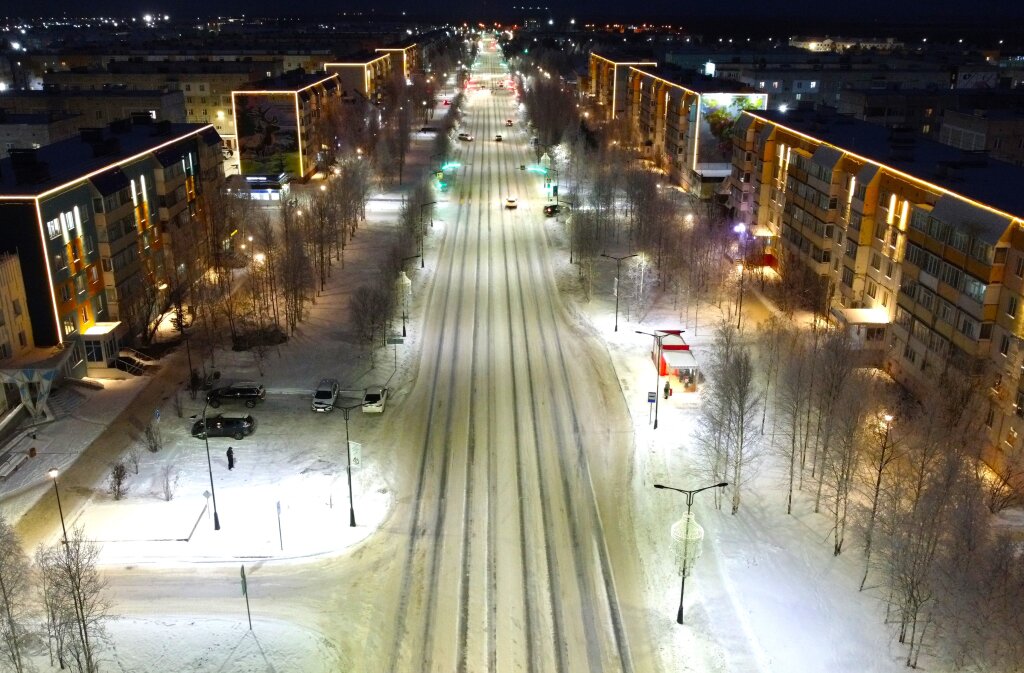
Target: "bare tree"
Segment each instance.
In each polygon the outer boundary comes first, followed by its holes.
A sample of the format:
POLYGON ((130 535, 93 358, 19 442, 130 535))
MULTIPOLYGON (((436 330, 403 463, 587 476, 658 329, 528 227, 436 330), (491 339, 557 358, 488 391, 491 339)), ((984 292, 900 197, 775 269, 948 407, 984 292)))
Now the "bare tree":
POLYGON ((728 468, 730 476, 731 504, 731 513, 735 514, 740 510, 742 488, 753 477, 752 473, 760 458, 761 436, 758 429, 761 399, 757 389, 755 368, 749 350, 744 346, 740 346, 728 361, 728 377, 726 387, 728 392, 732 431, 728 468))
POLYGON ((129 447, 126 453, 128 463, 132 466, 134 474, 138 475, 141 456, 141 450, 138 444, 134 443, 129 446, 129 447))
POLYGON ((800 458, 805 416, 810 403, 810 382, 813 370, 808 357, 809 348, 804 333, 792 330, 782 349, 777 395, 776 417, 782 422, 782 429, 777 447, 780 453, 788 462, 786 508, 786 514, 792 514, 793 496, 796 483, 798 470, 803 470, 800 458))
POLYGON ((826 455, 821 478, 827 485, 827 506, 833 516, 833 554, 838 555, 842 552, 850 507, 850 498, 863 455, 864 447, 867 441, 865 429, 873 401, 870 378, 862 374, 852 376, 843 390, 835 412, 836 418, 833 447, 826 455))
POLYGON ((887 479, 890 465, 901 456, 898 435, 893 432, 894 416, 884 411, 869 426, 869 431, 873 436, 867 441, 864 475, 869 497, 869 505, 864 537, 864 554, 865 566, 859 590, 864 588, 871 566, 872 547, 883 488, 887 486, 887 479))
POLYGON ((108 479, 108 490, 115 500, 121 500, 127 491, 128 470, 124 462, 119 460, 111 464, 108 479))
POLYGON ((169 502, 173 499, 179 480, 179 471, 175 463, 165 463, 161 468, 161 492, 165 500, 169 502))
POLYGON ((163 439, 159 423, 152 419, 145 427, 144 436, 146 446, 149 451, 155 453, 160 451, 163 447, 163 439))
POLYGON ((82 528, 76 526, 65 544, 45 549, 41 548, 36 557, 45 592, 44 600, 51 611, 52 625, 62 634, 58 640, 58 657, 62 664, 68 664, 79 673, 95 673, 98 669, 96 643, 103 630, 103 621, 107 615, 108 606, 104 596, 106 584, 97 571, 97 562, 100 550, 99 546, 85 537, 82 528))
POLYGON ((26 657, 24 651, 26 640, 30 631, 28 626, 31 616, 28 601, 30 586, 30 569, 28 559, 22 550, 20 539, 4 517, 0 513, 0 640, 2 640, 2 656, 0 660, 7 664, 1 667, 18 673, 35 670, 31 663, 26 657))
POLYGON ((358 338, 368 349, 370 357, 371 366, 373 366, 376 346, 382 340, 386 323, 393 311, 394 295, 389 282, 382 285, 366 286, 360 286, 352 295, 349 306, 350 317, 358 338))

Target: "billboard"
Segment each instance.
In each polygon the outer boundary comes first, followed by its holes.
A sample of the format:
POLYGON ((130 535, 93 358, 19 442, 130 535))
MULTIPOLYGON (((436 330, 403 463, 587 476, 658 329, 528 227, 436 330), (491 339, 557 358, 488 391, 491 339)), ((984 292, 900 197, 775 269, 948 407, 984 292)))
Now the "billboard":
POLYGON ((699 142, 696 164, 731 163, 732 143, 732 129, 743 110, 765 110, 767 106, 767 94, 755 94, 712 93, 702 95, 700 99, 699 142))
POLYGON ((241 172, 243 175, 278 174, 285 172, 302 177, 303 171, 300 162, 298 120, 296 116, 296 102, 294 93, 245 93, 235 95, 235 113, 241 172))

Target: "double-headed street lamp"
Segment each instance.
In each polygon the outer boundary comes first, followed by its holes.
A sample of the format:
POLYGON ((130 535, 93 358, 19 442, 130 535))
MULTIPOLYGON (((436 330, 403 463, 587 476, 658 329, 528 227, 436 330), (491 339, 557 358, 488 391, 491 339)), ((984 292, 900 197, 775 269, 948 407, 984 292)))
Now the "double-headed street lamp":
POLYGON ((703 531, 692 518, 691 509, 695 495, 700 492, 714 488, 723 488, 727 486, 727 481, 692 490, 673 487, 655 483, 654 488, 676 491, 686 496, 687 509, 682 530, 677 530, 675 525, 672 531, 673 536, 683 547, 681 555, 682 559, 682 577, 679 608, 677 614, 677 624, 684 624, 684 608, 685 582, 691 562, 691 555, 695 561, 700 549, 692 543, 699 543, 703 536, 703 531))
POLYGON ((602 253, 601 256, 606 258, 613 259, 616 263, 616 274, 615 297, 615 324, 614 331, 617 332, 618 326, 618 313, 619 303, 620 281, 620 272, 621 262, 627 259, 638 256, 637 254, 633 254, 622 256, 613 256, 602 253))
POLYGON ((48 471, 48 475, 53 481, 59 514, 62 526, 63 536, 63 543, 67 546, 68 538, 61 504, 57 479, 59 475, 59 470, 56 468, 52 468, 48 471))

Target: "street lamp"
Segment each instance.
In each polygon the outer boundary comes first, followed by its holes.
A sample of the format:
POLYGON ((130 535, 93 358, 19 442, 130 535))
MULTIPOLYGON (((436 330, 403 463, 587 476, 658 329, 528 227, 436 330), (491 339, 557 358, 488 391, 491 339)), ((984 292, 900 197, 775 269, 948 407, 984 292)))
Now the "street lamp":
MULTIPOLYGON (((423 225, 423 209, 436 204, 438 202, 435 201, 426 203, 420 205, 420 253, 421 269, 425 267, 424 248, 425 229, 423 225)), ((431 216, 431 228, 433 225, 432 214, 431 216)))
POLYGON ((205 400, 202 414, 203 428, 203 435, 208 463, 208 469, 210 485, 210 490, 213 504, 214 524, 214 530, 220 530, 220 525, 219 516, 216 503, 216 499, 212 471, 212 464, 209 447, 207 419, 206 415, 209 402, 209 395, 207 395, 205 400))
POLYGON ((53 481, 58 507, 59 514, 62 526, 63 536, 63 543, 67 546, 68 538, 59 493, 57 478, 59 474, 58 468, 52 468, 48 471, 48 475, 53 481))
MULTIPOLYGON (((678 530, 673 525, 673 537, 683 544, 682 561, 682 577, 679 608, 677 614, 677 624, 684 624, 684 610, 685 580, 689 571, 690 555, 691 526, 696 526, 699 531, 698 540, 702 538, 703 532, 693 519, 691 512, 694 497, 697 493, 714 488, 723 488, 727 486, 727 481, 691 490, 677 488, 655 483, 654 488, 676 491, 686 496, 687 509, 685 517, 684 529, 680 535, 678 530)), ((694 561, 699 554, 699 548, 695 548, 692 553, 694 561)))
POLYGON ((615 324, 614 331, 617 332, 618 328, 619 289, 620 273, 621 262, 626 259, 638 256, 634 254, 622 256, 613 256, 602 253, 601 256, 607 258, 612 259, 616 261, 616 274, 615 297, 615 324))
POLYGON ((340 408, 343 412, 345 422, 346 434, 347 477, 350 505, 350 527, 355 527, 356 523, 354 507, 351 466, 352 468, 351 451, 349 436, 349 417, 352 410, 363 407, 363 403, 341 407, 340 408))
MULTIPOLYGON (((402 333, 403 337, 407 336, 406 329, 406 321, 408 317, 408 300, 411 293, 411 281, 405 273, 403 268, 401 272, 401 276, 399 280, 402 286, 402 316, 403 324, 402 333)), ((401 263, 404 267, 404 262, 420 257, 420 255, 414 255, 402 258, 401 263)))
MULTIPOLYGON (((655 395, 655 411, 653 428, 658 429, 658 412, 660 377, 660 373, 662 357, 663 339, 670 334, 658 334, 635 330, 639 334, 647 335, 652 337, 658 342, 658 355, 656 363, 656 384, 654 389, 655 395)), ((674 332, 671 333, 680 335, 686 330, 679 330, 678 333, 674 332)))
POLYGON ((745 237, 746 226, 742 223, 738 223, 733 229, 739 236, 741 253, 740 262, 739 294, 738 303, 737 330, 739 331, 741 327, 744 281, 744 274, 746 259, 746 235, 745 237))

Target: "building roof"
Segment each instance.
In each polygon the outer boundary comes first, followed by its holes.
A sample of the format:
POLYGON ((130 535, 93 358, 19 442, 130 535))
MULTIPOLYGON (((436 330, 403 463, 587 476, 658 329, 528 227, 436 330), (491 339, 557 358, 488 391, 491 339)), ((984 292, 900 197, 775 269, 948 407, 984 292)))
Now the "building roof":
POLYGON ((0 94, 0 107, 3 107, 3 100, 8 99, 22 98, 27 99, 35 98, 40 99, 56 99, 98 97, 128 97, 137 98, 150 96, 154 97, 175 96, 183 96, 182 92, 178 91, 130 89, 119 87, 111 87, 102 89, 72 90, 47 89, 43 90, 9 90, 0 94))
POLYGON ((308 73, 301 69, 297 69, 285 73, 279 76, 260 80, 247 87, 247 91, 300 91, 327 80, 336 79, 336 75, 323 72, 308 73))
POLYGON ((34 125, 38 126, 51 124, 82 116, 83 115, 58 111, 37 112, 25 113, 9 112, 0 108, 0 125, 34 125))
POLYGON ((894 145, 891 129, 837 114, 833 108, 798 109, 782 112, 773 110, 748 113, 881 165, 886 166, 947 191, 1019 218, 1024 218, 1024 168, 935 142, 920 136, 903 137, 894 145))
POLYGON ((117 181, 117 165, 191 135, 198 135, 203 142, 210 144, 210 136, 205 132, 213 126, 200 124, 138 123, 121 122, 104 129, 83 130, 81 135, 42 147, 33 151, 37 169, 33 172, 35 181, 19 180, 14 169, 15 156, 0 160, 0 197, 25 196, 37 196, 80 179, 89 178, 107 187, 117 181), (110 166, 113 171, 102 171, 110 166), (101 148, 99 153, 93 148, 101 148))

